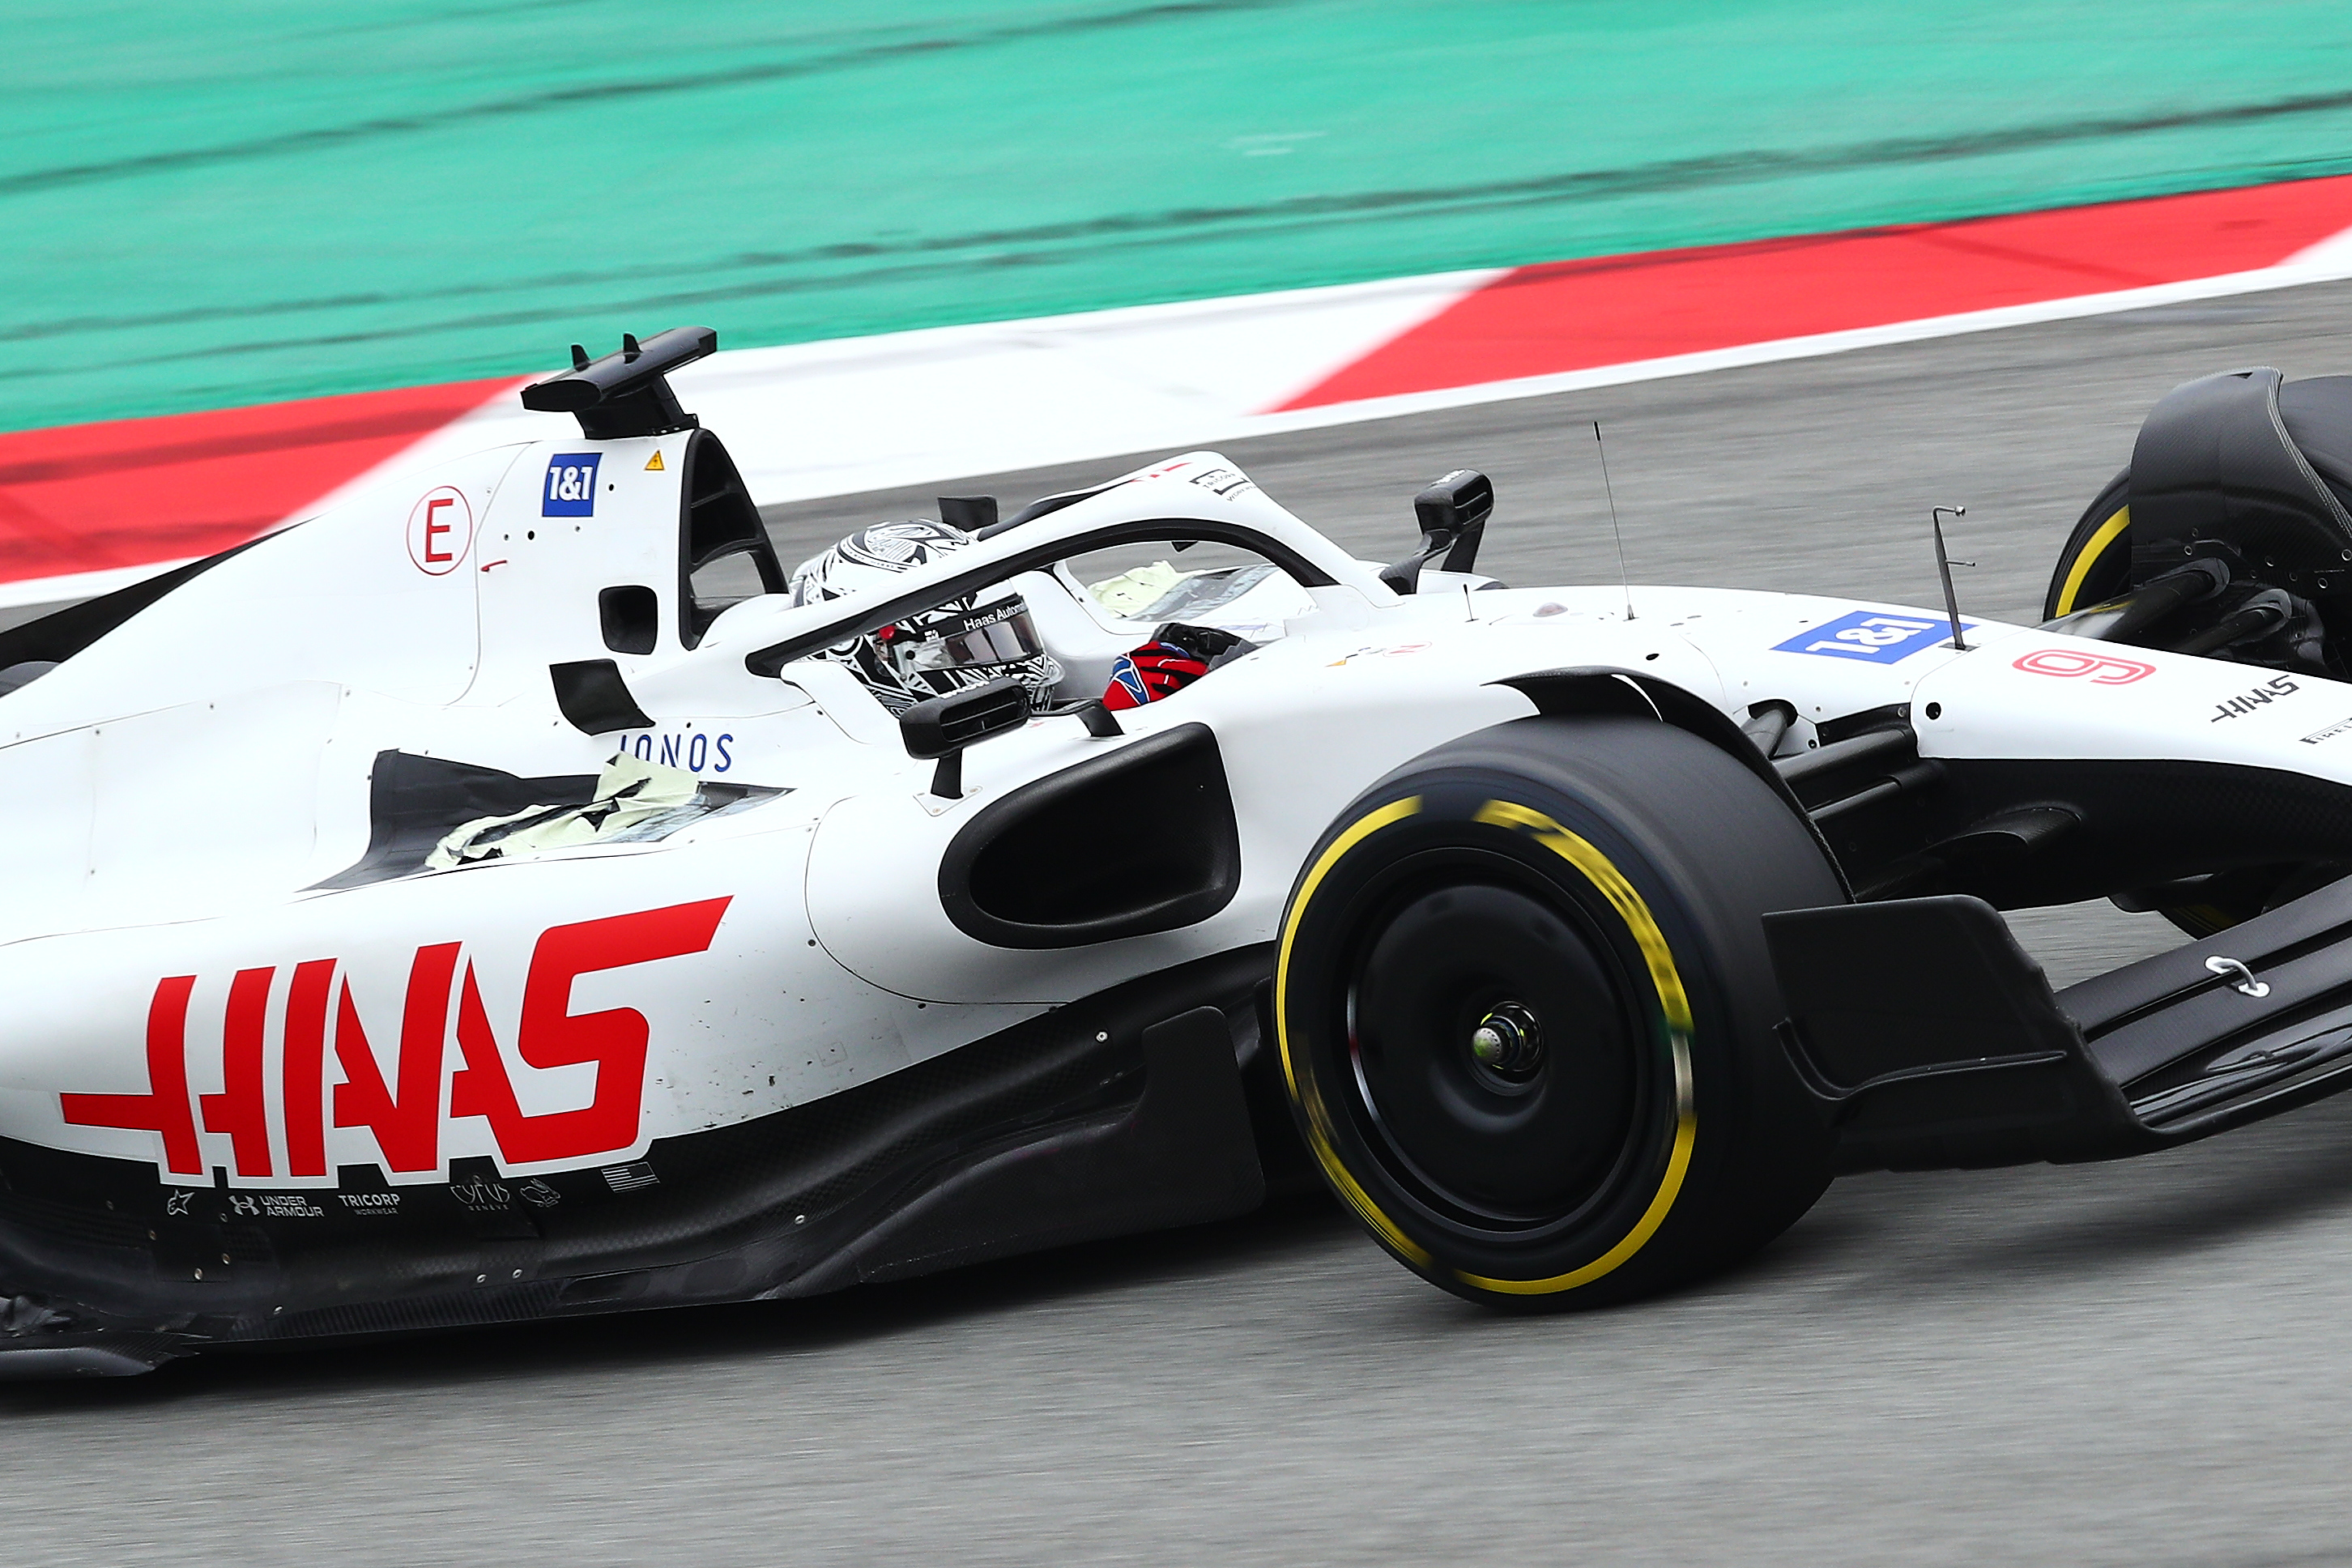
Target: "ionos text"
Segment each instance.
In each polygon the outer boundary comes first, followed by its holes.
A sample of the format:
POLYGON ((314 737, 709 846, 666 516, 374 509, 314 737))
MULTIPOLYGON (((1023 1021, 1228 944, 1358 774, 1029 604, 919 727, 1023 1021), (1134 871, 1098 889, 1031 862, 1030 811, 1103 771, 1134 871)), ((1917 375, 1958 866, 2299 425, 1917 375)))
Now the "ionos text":
POLYGON ((723 774, 730 771, 735 760, 732 749, 737 738, 730 732, 715 734, 698 731, 681 733, 655 731, 622 736, 620 749, 637 759, 701 773, 723 774))

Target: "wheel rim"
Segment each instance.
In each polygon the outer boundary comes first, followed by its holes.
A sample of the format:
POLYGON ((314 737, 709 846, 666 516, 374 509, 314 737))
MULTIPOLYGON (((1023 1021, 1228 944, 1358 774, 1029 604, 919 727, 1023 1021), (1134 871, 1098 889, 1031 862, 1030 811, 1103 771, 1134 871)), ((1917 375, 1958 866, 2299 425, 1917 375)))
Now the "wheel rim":
POLYGON ((1347 1047, 1368 1148, 1394 1181, 1437 1214, 1477 1228, 1541 1226, 1569 1216, 1605 1190, 1629 1152, 1643 1088, 1644 1026, 1624 963, 1592 915, 1502 862, 1422 867, 1380 898, 1357 945, 1347 988, 1347 1047))

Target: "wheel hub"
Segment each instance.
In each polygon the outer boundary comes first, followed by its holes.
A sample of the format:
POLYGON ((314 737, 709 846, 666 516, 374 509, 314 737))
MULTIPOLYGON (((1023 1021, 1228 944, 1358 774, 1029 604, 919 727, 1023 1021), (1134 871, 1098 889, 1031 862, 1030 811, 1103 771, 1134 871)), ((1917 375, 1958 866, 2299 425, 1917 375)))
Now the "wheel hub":
POLYGON ((1475 1024, 1469 1037, 1470 1054, 1481 1068, 1513 1083, 1525 1083, 1542 1068, 1545 1055, 1542 1030, 1532 1011, 1514 1000, 1496 1004, 1475 1024))
POLYGON ((1608 1173, 1622 1147, 1634 1109, 1640 1021, 1628 1004, 1620 964, 1573 909, 1535 886, 1467 879, 1413 889, 1391 904, 1358 961, 1347 1001, 1356 1085, 1374 1136, 1417 1184, 1447 1206, 1519 1223, 1552 1215, 1576 1205, 1608 1173))

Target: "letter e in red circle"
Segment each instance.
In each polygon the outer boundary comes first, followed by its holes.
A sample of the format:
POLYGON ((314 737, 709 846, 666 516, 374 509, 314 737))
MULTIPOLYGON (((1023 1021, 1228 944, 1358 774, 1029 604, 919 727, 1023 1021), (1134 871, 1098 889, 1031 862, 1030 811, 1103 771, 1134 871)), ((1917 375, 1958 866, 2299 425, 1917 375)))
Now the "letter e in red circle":
POLYGON ((407 521, 407 548, 413 563, 427 574, 441 575, 452 571, 469 551, 474 524, 470 506, 464 493, 450 486, 439 486, 427 492, 414 507, 407 521))

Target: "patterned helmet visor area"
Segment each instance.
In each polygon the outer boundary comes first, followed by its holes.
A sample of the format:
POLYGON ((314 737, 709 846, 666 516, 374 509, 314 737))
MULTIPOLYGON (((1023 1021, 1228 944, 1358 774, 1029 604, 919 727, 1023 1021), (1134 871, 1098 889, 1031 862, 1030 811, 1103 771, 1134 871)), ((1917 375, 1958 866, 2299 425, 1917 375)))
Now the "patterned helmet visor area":
POLYGON ((878 638, 896 668, 903 674, 1008 664, 1036 656, 1044 650, 1025 600, 1017 597, 964 614, 942 616, 918 626, 893 626, 878 638))

